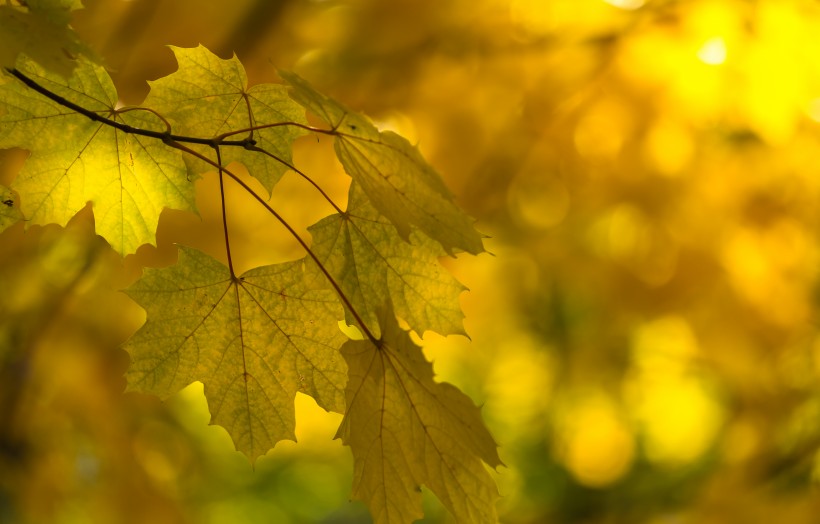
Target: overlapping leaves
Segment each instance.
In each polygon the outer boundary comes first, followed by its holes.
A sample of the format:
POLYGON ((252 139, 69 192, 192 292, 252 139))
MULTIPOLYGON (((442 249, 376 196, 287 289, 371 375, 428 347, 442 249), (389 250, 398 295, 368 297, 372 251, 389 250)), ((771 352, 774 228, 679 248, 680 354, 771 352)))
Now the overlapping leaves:
MULTIPOLYGON (((225 164, 235 161, 243 163, 254 177, 258 178, 269 192, 287 170, 291 162, 291 147, 293 140, 305 132, 300 128, 292 125, 265 128, 261 126, 285 122, 306 124, 304 110, 290 99, 284 85, 262 84, 248 88, 246 74, 242 65, 235 56, 228 60, 222 59, 201 46, 190 49, 172 47, 180 68, 174 73, 150 83, 152 90, 144 103, 173 123, 173 131, 178 134, 211 138, 223 135, 231 139, 253 139, 268 155, 242 148, 225 148, 223 159, 225 164)), ((211 154, 207 146, 199 146, 200 152, 211 154)))
MULTIPOLYGON (((377 313, 389 298, 393 302, 397 314, 406 321, 413 330, 420 334, 430 330, 443 334, 463 333, 461 310, 459 306, 459 295, 465 289, 437 262, 437 257, 444 255, 439 245, 415 230, 407 243, 401 240, 392 224, 376 210, 355 182, 351 186, 346 213, 329 216, 310 228, 314 240, 313 251, 336 279, 344 292, 375 335, 380 335, 377 313)), ((348 320, 352 325, 353 319, 348 312, 348 320)))
POLYGON ((293 73, 281 72, 282 76, 292 85, 294 99, 322 119, 336 131, 335 138, 336 154, 347 172, 363 189, 376 209, 392 223, 404 239, 408 240, 412 227, 416 227, 443 246, 450 253, 457 249, 475 254, 483 251, 481 237, 474 228, 470 219, 452 202, 452 196, 440 177, 407 140, 392 132, 379 132, 374 125, 365 118, 352 112, 339 103, 319 93, 305 81, 293 73))
POLYGON ((17 219, 16 193, 23 216, 32 223, 65 222, 88 201, 92 203, 98 232, 124 255, 153 240, 159 214, 164 207, 192 209, 193 181, 204 171, 238 160, 270 190, 291 164, 291 142, 309 129, 303 109, 314 112, 331 127, 315 131, 334 135, 336 153, 352 180, 348 208, 310 227, 314 242, 302 260, 253 269, 242 276, 201 252, 181 247, 178 264, 164 270, 151 269, 126 292, 147 310, 147 324, 125 345, 130 354, 129 388, 166 397, 196 380, 203 383, 214 423, 225 426, 239 449, 254 460, 283 439, 294 439, 294 396, 298 391, 313 396, 322 407, 345 414, 337 436, 350 446, 355 460, 354 497, 366 501, 378 523, 406 522, 421 517, 420 486, 428 486, 460 522, 494 522, 495 485, 484 467, 500 465, 494 442, 482 424, 478 408, 453 386, 434 381, 431 365, 398 324, 398 316, 417 332, 463 333, 458 297, 464 288, 439 266, 438 257, 455 251, 480 252, 483 245, 469 218, 456 207, 442 180, 408 141, 391 132, 381 132, 365 117, 320 94, 295 74, 282 73, 293 88, 269 85, 250 87, 238 59, 223 60, 202 47, 175 50, 180 70, 154 82, 144 108, 119 109, 113 85, 103 69, 83 60, 68 81, 22 58, 18 70, 54 95, 50 98, 9 77, 0 88, 0 147, 24 147, 32 153, 7 195, 12 205, 0 206, 0 227, 17 219), (343 317, 366 335, 365 340, 346 341, 337 324, 343 317), (72 103, 104 118, 80 114, 72 103))

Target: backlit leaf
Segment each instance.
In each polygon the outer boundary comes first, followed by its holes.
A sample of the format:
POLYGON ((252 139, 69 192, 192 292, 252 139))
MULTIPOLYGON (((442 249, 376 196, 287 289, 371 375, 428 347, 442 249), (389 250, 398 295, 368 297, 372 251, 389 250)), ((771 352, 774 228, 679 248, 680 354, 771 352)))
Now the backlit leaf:
POLYGON ((203 382, 214 423, 226 428, 239 449, 253 461, 283 439, 294 439, 294 398, 297 390, 310 395, 325 409, 340 412, 344 409, 344 386, 347 379, 345 362, 337 351, 344 338, 337 324, 342 311, 333 292, 310 289, 306 282, 303 261, 256 268, 233 280, 226 266, 198 251, 181 247, 178 263, 170 268, 147 270, 143 278, 126 292, 147 310, 148 321, 125 346, 132 358, 128 374, 129 388, 167 397, 195 381, 203 382))
MULTIPOLYGON (((211 170, 219 152, 223 165, 239 160, 270 190, 289 167, 293 140, 308 130, 301 105, 325 119, 332 129, 313 131, 334 134, 336 154, 353 179, 347 211, 327 217, 309 228, 314 241, 310 247, 273 207, 267 208, 307 250, 305 259, 257 268, 237 277, 231 268, 196 250, 180 248, 178 264, 165 269, 150 269, 126 292, 146 310, 147 322, 124 346, 129 353, 128 389, 168 397, 196 381, 202 381, 214 424, 224 426, 239 449, 254 461, 284 439, 295 439, 294 401, 297 391, 312 396, 322 408, 346 414, 336 436, 352 448, 355 464, 354 497, 367 502, 377 522, 406 522, 422 516, 420 486, 430 487, 459 522, 495 522, 496 487, 486 467, 500 465, 496 447, 472 401, 450 384, 435 382, 431 365, 398 323, 401 318, 416 332, 464 333, 458 295, 465 289, 439 265, 439 257, 459 251, 480 252, 483 244, 470 219, 457 208, 441 178, 406 140, 391 132, 379 132, 366 118, 319 94, 295 75, 282 73, 294 87, 290 97, 283 86, 264 85, 248 88, 244 70, 236 57, 225 61, 202 48, 174 50, 180 65, 176 73, 154 82, 145 107, 120 108, 115 88, 105 70, 82 58, 68 81, 23 57, 0 85, 0 147, 22 147, 32 152, 10 189, 0 188, 0 228, 23 218, 31 224, 67 223, 76 212, 91 202, 98 233, 124 255, 153 240, 162 208, 193 209, 193 187, 185 162, 194 161, 198 170, 211 170), (347 342, 338 325, 346 311, 348 323, 359 324, 369 340, 347 342)), ((241 183, 264 206, 266 200, 241 183)))
POLYGON ((475 254, 483 251, 481 236, 473 227, 472 220, 454 204, 452 196, 439 175, 423 158, 417 149, 404 138, 390 131, 380 132, 366 118, 351 111, 335 101, 317 92, 305 81, 293 73, 279 72, 293 87, 292 97, 308 110, 320 117, 336 131, 335 146, 336 153, 347 173, 360 185, 378 211, 390 220, 404 239, 408 239, 412 225, 440 243, 449 254, 458 249, 475 254))
MULTIPOLYGON (((94 121, 42 96, 15 79, 8 78, 0 87, 0 147, 21 147, 33 152, 11 186, 20 196, 22 213, 30 224, 56 223, 63 225, 89 201, 93 202, 97 233, 102 236, 121 254, 133 253, 140 245, 154 242, 159 215, 163 208, 193 209, 193 186, 187 178, 185 167, 179 152, 170 148, 157 139, 127 134, 103 123, 94 121)), ((18 69, 54 93, 89 110, 134 127, 163 130, 162 124, 156 116, 144 111, 123 111, 117 109, 117 94, 106 70, 81 58, 74 74, 68 81, 26 59, 18 62, 18 69)))
POLYGON ((341 349, 349 368, 349 380, 346 390, 347 410, 337 435, 351 448, 354 458, 354 480, 353 497, 367 503, 377 524, 409 522, 422 517, 420 485, 428 487, 454 516, 457 522, 493 522, 497 520, 494 505, 498 495, 494 482, 482 463, 495 467, 501 464, 494 441, 482 423, 479 410, 466 395, 450 384, 434 382, 432 365, 426 361, 421 351, 398 326, 391 311, 382 311, 382 338, 375 344, 368 340, 347 342, 341 349))
MULTIPOLYGON (((249 88, 244 68, 235 56, 228 60, 221 59, 202 46, 190 49, 171 47, 180 66, 176 72, 150 83, 151 91, 144 104, 161 113, 172 125, 173 133, 208 138, 261 125, 289 122, 306 124, 303 110, 288 97, 286 86, 263 83, 249 88)), ((222 152, 223 164, 235 161, 243 163, 252 175, 259 179, 269 192, 289 167, 283 162, 291 163, 291 147, 293 140, 306 132, 298 127, 288 125, 265 128, 233 135, 228 140, 256 139, 257 145, 283 161, 239 147, 224 148, 222 152)), ((192 146, 205 154, 213 156, 208 146, 192 146)))
MULTIPOLYGON (((379 331, 377 312, 390 296, 397 314, 421 335, 428 329, 443 334, 463 334, 462 320, 463 316, 459 306, 459 295, 465 288, 452 277, 438 262, 438 257, 445 255, 437 243, 415 231, 411 233, 409 242, 404 242, 398 235, 391 223, 374 208, 356 182, 351 185, 347 212, 327 217, 309 229, 314 239, 313 250, 335 278, 371 331, 378 337, 379 331)), ((353 320, 348 314, 348 323, 353 324, 353 320)))
POLYGON ((14 204, 16 198, 12 191, 5 187, 0 186, 0 231, 2 231, 22 218, 22 216, 19 210, 14 204))

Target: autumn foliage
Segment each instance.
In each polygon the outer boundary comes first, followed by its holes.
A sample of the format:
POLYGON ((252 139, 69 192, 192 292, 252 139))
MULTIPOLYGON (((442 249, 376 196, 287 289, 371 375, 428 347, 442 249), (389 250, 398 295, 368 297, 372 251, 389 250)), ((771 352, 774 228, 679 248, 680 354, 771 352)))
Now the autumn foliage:
POLYGON ((820 8, 805 0, 330 0, 242 0, 218 5, 179 0, 0 0, 0 165, 0 522, 249 523, 387 522, 634 523, 816 522, 820 465, 820 334, 816 326, 820 192, 814 157, 820 142, 820 70, 817 65, 820 8))
POLYGON ((238 449, 253 461, 284 439, 295 439, 294 400, 297 391, 310 395, 324 409, 345 414, 338 435, 352 448, 356 465, 354 496, 368 503, 376 522, 405 522, 421 517, 421 485, 430 487, 459 520, 494 521, 496 489, 481 461, 500 466, 494 443, 470 400, 450 385, 436 383, 420 348, 398 326, 391 297, 396 291, 398 311, 418 334, 440 326, 439 317, 451 316, 442 334, 462 332, 457 302, 460 286, 446 298, 437 294, 444 272, 427 270, 444 251, 482 252, 481 238, 455 204, 440 178, 408 141, 391 132, 380 133, 369 121, 319 93, 294 74, 282 73, 294 90, 293 102, 282 85, 248 86, 239 60, 223 60, 201 47, 175 50, 181 69, 154 83, 144 106, 119 108, 115 89, 103 68, 81 58, 68 80, 21 57, 9 72, 16 80, 2 85, 2 146, 25 148, 32 153, 11 188, 20 196, 22 218, 29 224, 65 223, 91 201, 97 232, 122 256, 153 240, 162 209, 194 210, 193 184, 202 170, 218 169, 227 267, 204 254, 182 248, 177 264, 168 269, 154 270, 127 291, 149 314, 145 325, 124 347, 130 354, 129 389, 168 397, 196 381, 203 382, 213 421, 227 429, 238 449), (237 274, 233 267, 224 190, 225 177, 241 186, 282 224, 306 250, 305 258, 237 274), (230 162, 240 162, 270 190, 289 168, 299 173, 339 210, 337 231, 318 235, 320 250, 314 251, 264 199, 228 169, 230 162), (343 212, 308 175, 291 165, 291 141, 308 131, 333 135, 339 160, 353 179, 351 205, 343 212), (339 325, 344 312, 367 342, 347 344, 339 325), (311 128, 295 102, 320 116, 328 128, 311 128), (409 236, 417 230, 439 244, 409 236), (193 158, 186 169, 185 154, 193 158))

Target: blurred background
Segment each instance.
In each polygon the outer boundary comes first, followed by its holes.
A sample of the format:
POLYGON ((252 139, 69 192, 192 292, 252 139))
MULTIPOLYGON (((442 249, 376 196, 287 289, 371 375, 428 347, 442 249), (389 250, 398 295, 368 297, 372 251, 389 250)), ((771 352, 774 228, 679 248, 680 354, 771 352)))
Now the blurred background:
MULTIPOLYGON (((820 251, 820 60, 820 4, 812 0, 279 0, 239 0, 203 3, 192 0, 85 0, 72 25, 108 65, 125 104, 139 104, 153 80, 177 69, 169 46, 204 45, 225 59, 237 53, 252 83, 277 81, 276 68, 296 70, 322 90, 417 143, 486 235, 489 254, 442 261, 471 290, 461 296, 470 340, 427 333, 421 342, 440 379, 455 383, 480 404, 507 466, 498 471, 500 519, 507 523, 816 523, 820 504, 820 333, 817 316, 820 251)), ((164 211, 155 248, 148 246, 123 260, 94 235, 90 206, 64 228, 14 226, 0 235, 0 523, 369 523, 366 507, 349 499, 353 465, 348 450, 332 439, 341 416, 325 413, 308 397, 297 397, 297 444, 283 441, 252 469, 221 428, 209 426, 202 386, 196 383, 166 401, 124 391, 128 357, 118 346, 143 323, 144 313, 118 290, 138 279, 142 267, 173 264, 176 241, 223 258, 215 175, 208 173, 196 185, 201 217, 164 211)), ((228 186, 234 260, 240 270, 301 256, 277 224, 228 186)), ((294 161, 343 204, 348 181, 333 157, 330 141, 310 137, 297 142, 294 161)), ((331 211, 297 177, 285 176, 270 199, 300 231, 331 211)), ((0 158, 0 183, 9 184, 25 158, 23 151, 5 151, 0 158)), ((426 522, 451 522, 433 497, 425 493, 426 522)))

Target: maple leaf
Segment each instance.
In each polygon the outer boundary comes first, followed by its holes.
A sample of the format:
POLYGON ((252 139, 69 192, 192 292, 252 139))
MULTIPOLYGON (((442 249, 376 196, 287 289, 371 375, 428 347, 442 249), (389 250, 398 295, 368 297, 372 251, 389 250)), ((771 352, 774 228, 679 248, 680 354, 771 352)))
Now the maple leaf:
POLYGON ((22 217, 18 208, 14 207, 15 198, 16 198, 12 191, 6 187, 0 186, 0 231, 4 230, 11 225, 19 221, 22 217))
MULTIPOLYGON (((194 192, 179 152, 154 138, 129 134, 101 122, 95 121, 37 93, 22 83, 7 78, 0 89, 0 147, 22 147, 32 152, 11 187, 20 195, 22 213, 30 224, 56 223, 63 225, 89 201, 93 202, 97 232, 121 254, 133 253, 141 244, 154 243, 159 214, 163 208, 193 209, 194 192)), ((72 77, 66 80, 54 73, 48 72, 28 59, 21 59, 16 68, 53 93, 88 110, 130 126, 151 129, 163 129, 163 124, 156 116, 146 111, 117 110, 117 93, 105 69, 81 58, 72 77)))
MULTIPOLYGON (((191 49, 171 47, 179 64, 178 70, 172 74, 149 83, 152 89, 144 103, 160 113, 170 122, 175 133, 203 137, 214 137, 258 126, 285 122, 306 123, 303 110, 288 97, 286 86, 262 83, 248 89, 246 72, 236 55, 229 60, 222 59, 201 45, 191 49)), ((290 166, 292 141, 306 133, 302 128, 289 125, 262 128, 230 136, 231 139, 252 138, 268 155, 238 147, 225 148, 221 156, 225 164, 235 161, 243 163, 254 177, 258 178, 269 192, 290 166)), ((207 153, 206 146, 198 146, 207 153)))
POLYGON ((363 116, 351 111, 336 101, 319 93, 303 79, 293 73, 281 71, 280 75, 292 86, 291 96, 300 104, 324 120, 335 132, 335 151, 346 171, 363 189, 379 212, 390 220, 404 239, 408 239, 413 225, 441 244, 449 254, 455 249, 475 254, 483 251, 481 236, 474 228, 471 219, 454 204, 452 196, 440 176, 423 158, 419 151, 404 138, 390 131, 381 132, 363 116))
POLYGON ((337 324, 342 308, 332 291, 313 289, 305 275, 303 260, 257 268, 233 279, 227 267, 197 250, 180 248, 178 264, 166 269, 150 270, 125 292, 147 310, 148 321, 124 347, 132 357, 127 377, 130 389, 152 393, 164 398, 195 381, 202 381, 212 414, 212 422, 226 428, 239 449, 253 461, 283 439, 294 439, 294 398, 297 390, 310 395, 326 410, 343 412, 347 368, 337 349, 345 339, 337 324))
MULTIPOLYGON (((373 207, 357 183, 353 182, 350 188, 347 212, 327 217, 309 228, 313 238, 313 251, 325 267, 330 272, 374 335, 379 336, 377 313, 389 296, 397 312, 419 335, 428 329, 443 334, 464 334, 462 322, 463 315, 459 306, 459 294, 466 289, 440 265, 437 258, 446 255, 437 243, 413 230, 407 243, 401 239, 392 224, 373 207)), ((348 324, 354 324, 354 320, 348 311, 348 324)))
POLYGON ((70 75, 77 63, 70 56, 81 54, 91 56, 89 49, 80 41, 77 35, 69 26, 71 11, 82 7, 80 0, 28 0, 22 5, 17 5, 7 0, 0 0, 0 25, 3 29, 0 33, 0 67, 14 68, 20 53, 24 53, 49 70, 66 77, 70 75))
POLYGON ((349 369, 349 381, 346 388, 347 409, 337 435, 352 451, 354 458, 354 498, 364 501, 369 507, 376 523, 408 522, 422 517, 420 485, 427 486, 459 522, 493 522, 497 520, 494 505, 498 495, 494 482, 481 461, 493 467, 501 465, 496 444, 482 423, 479 410, 466 395, 450 384, 435 382, 431 364, 425 360, 421 350, 398 325, 390 308, 379 310, 383 336, 377 341, 348 341, 341 350, 349 369))
POLYGON ((0 188, 0 196, 10 198, 0 216, 0 227, 17 218, 13 195, 20 194, 22 215, 33 223, 64 223, 89 201, 93 202, 97 231, 123 254, 152 239, 163 206, 192 209, 193 189, 187 177, 182 151, 238 182, 293 234, 307 252, 302 260, 257 268, 237 277, 231 267, 224 197, 222 203, 228 267, 196 250, 180 248, 178 264, 164 270, 149 269, 126 293, 146 309, 147 322, 124 346, 131 356, 128 388, 167 397, 195 381, 203 382, 214 423, 226 428, 238 448, 253 461, 283 439, 295 439, 294 398, 298 390, 312 396, 325 409, 345 413, 337 436, 352 448, 355 462, 354 497, 366 501, 378 522, 399 522, 421 517, 420 486, 427 485, 459 521, 495 521, 496 488, 484 465, 499 466, 496 444, 482 424, 478 408, 453 386, 435 382, 430 364, 398 324, 397 314, 418 332, 463 333, 458 298, 464 288, 438 265, 438 257, 459 250, 481 252, 481 237, 455 205, 441 178, 406 140, 390 132, 379 132, 366 118, 319 94, 293 74, 282 74, 295 87, 290 99, 283 86, 248 86, 238 59, 223 60, 202 47, 175 50, 180 66, 177 72, 153 83, 148 108, 117 108, 116 92, 105 70, 83 59, 68 81, 24 58, 0 89, 0 147, 24 147, 33 152, 10 190, 0 188), (267 202, 222 165, 234 161, 243 161, 270 190, 289 166, 291 142, 308 128, 298 102, 327 120, 335 137, 337 154, 352 178, 348 209, 309 227, 315 241, 311 248, 267 202), (345 311, 349 322, 360 326, 369 340, 347 342, 337 324, 345 311))

